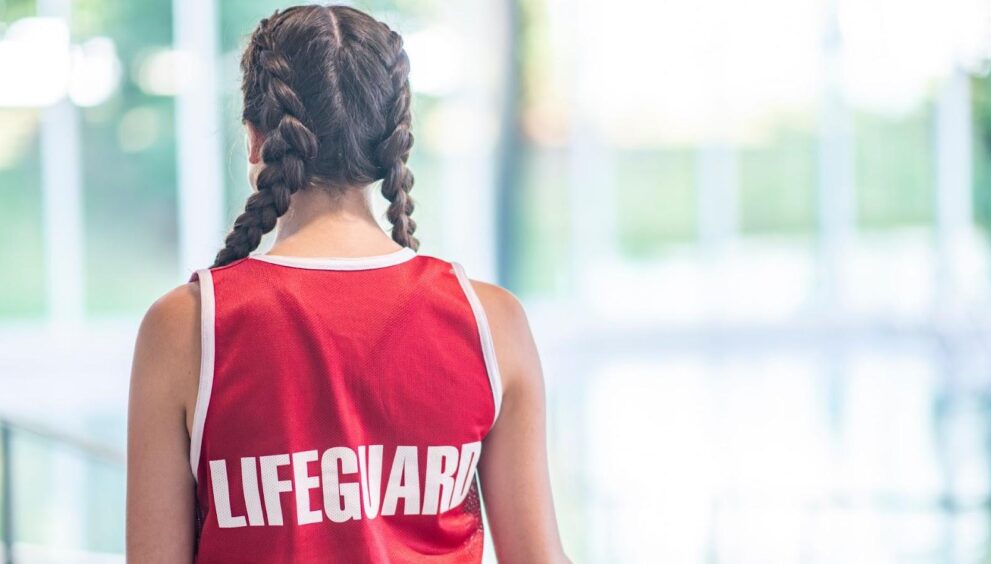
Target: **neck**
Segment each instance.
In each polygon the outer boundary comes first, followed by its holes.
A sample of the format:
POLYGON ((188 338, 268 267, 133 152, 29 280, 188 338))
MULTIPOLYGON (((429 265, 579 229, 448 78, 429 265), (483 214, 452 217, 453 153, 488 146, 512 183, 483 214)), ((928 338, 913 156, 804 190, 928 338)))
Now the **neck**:
POLYGON ((336 190, 313 186, 293 194, 288 212, 278 220, 276 240, 269 253, 275 255, 300 256, 327 256, 344 257, 371 256, 390 253, 402 248, 379 227, 372 212, 369 186, 336 190))

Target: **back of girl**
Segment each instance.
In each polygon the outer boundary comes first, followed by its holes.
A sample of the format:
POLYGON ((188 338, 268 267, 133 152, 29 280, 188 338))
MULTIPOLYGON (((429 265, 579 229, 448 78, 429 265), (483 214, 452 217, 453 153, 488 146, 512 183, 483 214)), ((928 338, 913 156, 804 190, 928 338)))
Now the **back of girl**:
POLYGON ((350 7, 309 5, 277 11, 259 24, 241 58, 243 113, 253 191, 212 265, 196 271, 189 282, 160 298, 145 315, 136 343, 129 411, 127 530, 128 559, 135 562, 481 562, 484 540, 482 498, 499 560, 505 562, 566 562, 557 531, 547 470, 543 382, 537 353, 522 307, 512 294, 496 286, 470 280, 458 263, 419 254, 410 192, 415 181, 406 164, 413 146, 409 63, 400 35, 364 13, 350 7), (391 235, 381 230, 371 210, 372 189, 378 184, 387 201, 391 235), (264 234, 276 229, 275 242, 266 255, 255 252, 264 234))

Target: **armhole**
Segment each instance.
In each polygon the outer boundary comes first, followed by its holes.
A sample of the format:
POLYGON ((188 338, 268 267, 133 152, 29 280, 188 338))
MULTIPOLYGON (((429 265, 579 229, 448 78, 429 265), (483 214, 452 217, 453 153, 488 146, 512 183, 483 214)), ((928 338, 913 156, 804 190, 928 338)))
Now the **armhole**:
POLYGON ((200 284, 201 310, 201 356, 199 380, 194 410, 190 441, 190 465, 194 480, 198 480, 198 471, 204 425, 212 391, 214 372, 215 340, 215 300, 212 274, 209 269, 202 269, 195 272, 200 284))
POLYGON ((462 266, 456 262, 452 262, 453 269, 460 285, 471 307, 478 329, 483 357, 494 401, 495 411, 492 425, 494 426, 499 414, 502 400, 502 383, 490 327, 483 307, 462 266))

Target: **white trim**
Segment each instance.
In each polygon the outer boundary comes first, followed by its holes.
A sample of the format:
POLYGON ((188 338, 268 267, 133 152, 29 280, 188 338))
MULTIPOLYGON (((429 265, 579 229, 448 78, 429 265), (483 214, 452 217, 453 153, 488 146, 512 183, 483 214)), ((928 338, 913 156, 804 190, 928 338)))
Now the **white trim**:
POLYGON ((215 299, 212 272, 208 269, 196 270, 200 286, 201 310, 201 360, 197 398, 195 403, 190 442, 190 465, 194 479, 197 480, 197 476, 205 421, 213 386, 215 353, 215 299))
POLYGON ((408 247, 404 247, 396 251, 383 255, 359 257, 306 257, 264 254, 250 255, 251 259, 257 260, 279 265, 309 269, 334 270, 366 270, 386 267, 400 264, 414 258, 417 254, 414 250, 408 247))
POLYGON ((493 426, 499 415, 502 398, 502 383, 490 328, 484 309, 472 285, 460 263, 452 262, 453 268, 460 285, 467 298, 473 312, 479 332, 481 347, 495 406, 495 412, 493 420, 493 426))

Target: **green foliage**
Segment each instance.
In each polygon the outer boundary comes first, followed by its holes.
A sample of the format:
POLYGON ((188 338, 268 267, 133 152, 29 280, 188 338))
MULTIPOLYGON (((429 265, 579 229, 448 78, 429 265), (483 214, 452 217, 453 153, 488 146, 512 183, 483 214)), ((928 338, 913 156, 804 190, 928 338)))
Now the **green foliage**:
POLYGON ((36 0, 0 0, 0 21, 4 24, 8 24, 18 19, 35 15, 37 10, 36 0))
MULTIPOLYGON (((142 51, 152 46, 169 46, 172 42, 172 4, 167 0, 148 0, 125 2, 109 2, 105 0, 76 0, 72 6, 72 27, 73 39, 77 41, 96 35, 106 36, 114 39, 119 55, 129 64, 134 62, 134 58, 142 51)), ((134 88, 133 82, 129 87, 134 88)))
POLYGON ((817 139, 807 127, 783 126, 776 130, 766 143, 757 146, 741 147, 738 152, 739 180, 739 199, 741 228, 744 233, 799 233, 811 231, 815 224, 815 215, 817 176, 817 139))
POLYGON ((932 220, 934 195, 934 170, 931 128, 931 108, 924 106, 903 116, 889 117, 857 112, 855 119, 857 218, 861 227, 878 228, 927 223, 932 220))
MULTIPOLYGON (((0 239, 0 264, 11 266, 3 269, 3 274, 0 278, 0 319, 18 317, 39 317, 44 313, 45 301, 45 273, 41 216, 40 168, 37 135, 38 112, 31 110, 5 110, 0 113, 0 125, 16 120, 29 120, 31 127, 28 138, 16 141, 24 146, 25 151, 14 156, 17 160, 10 166, 0 166, 0 222, 8 235, 0 239)), ((8 136, 16 133, 7 128, 8 136)))
POLYGON ((86 298, 88 311, 98 314, 140 312, 156 297, 178 281, 177 263, 176 160, 174 122, 174 101, 171 97, 151 95, 142 90, 136 80, 142 61, 151 51, 170 47, 172 40, 172 7, 169 1, 108 3, 95 0, 83 0, 74 5, 73 30, 77 41, 93 35, 108 36, 114 41, 125 72, 119 92, 101 107, 85 110, 81 131, 86 237, 86 298), (153 128, 148 143, 137 149, 124 146, 126 116, 133 110, 141 110, 151 122, 145 125, 153 128))
POLYGON ((519 263, 517 269, 519 275, 511 289, 524 294, 552 293, 559 286, 556 276, 564 271, 569 250, 571 221, 569 206, 573 193, 567 179, 568 153, 562 149, 535 148, 522 154, 520 182, 520 209, 516 210, 513 223, 519 231, 515 239, 524 243, 516 259, 519 263))
POLYGON ((616 193, 618 212, 617 227, 621 249, 629 255, 642 257, 654 254, 667 244, 694 240, 696 233, 695 151, 686 149, 627 149, 615 151, 612 156, 613 180, 611 184, 616 193))
POLYGON ((973 159, 974 163, 973 186, 973 200, 975 219, 977 223, 987 231, 991 231, 991 75, 974 78, 971 82, 973 121, 973 159))

